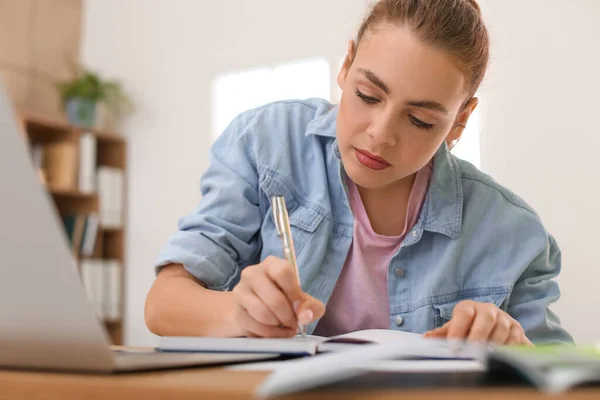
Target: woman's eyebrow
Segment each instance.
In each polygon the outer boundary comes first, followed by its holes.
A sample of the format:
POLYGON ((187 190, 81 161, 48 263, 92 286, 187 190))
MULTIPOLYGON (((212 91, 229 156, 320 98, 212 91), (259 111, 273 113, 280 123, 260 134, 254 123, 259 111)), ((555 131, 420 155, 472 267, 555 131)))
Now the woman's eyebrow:
POLYGON ((407 105, 415 107, 424 108, 431 110, 436 111, 443 113, 447 115, 449 114, 449 112, 446 107, 439 103, 434 101, 430 101, 424 100, 426 101, 409 101, 408 100, 407 105))
POLYGON ((360 72, 365 75, 366 78, 372 83, 376 86, 380 88, 384 93, 389 95, 390 92, 388 86, 374 73, 370 70, 361 68, 358 68, 357 72, 360 72))
MULTIPOLYGON (((408 101, 407 105, 415 107, 424 108, 431 110, 440 112, 448 115, 449 111, 441 103, 433 101, 425 100, 419 101, 408 101)), ((382 90, 385 94, 389 95, 390 93, 389 87, 372 71, 367 69, 359 68, 358 67, 357 71, 363 74, 369 81, 382 90)))

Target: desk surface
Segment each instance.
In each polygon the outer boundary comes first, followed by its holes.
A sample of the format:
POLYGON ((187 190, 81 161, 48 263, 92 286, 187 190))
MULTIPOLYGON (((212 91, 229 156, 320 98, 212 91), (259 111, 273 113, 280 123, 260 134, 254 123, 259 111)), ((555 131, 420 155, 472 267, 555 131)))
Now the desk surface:
MULTIPOLYGON (((227 399, 246 399, 251 398, 253 390, 267 374, 265 372, 231 371, 220 368, 195 368, 151 373, 136 373, 106 376, 36 372, 27 372, 0 370, 0 398, 13 400, 24 399, 65 400, 78 399, 136 399, 153 400, 157 399, 194 400, 212 398, 227 399)), ((561 396, 548 397, 532 389, 486 389, 482 388, 454 389, 377 389, 361 391, 316 391, 301 393, 284 397, 288 399, 312 399, 316 398, 391 399, 396 398, 425 400, 442 398, 446 400, 471 399, 502 400, 507 399, 516 400, 545 399, 560 400, 565 399, 582 400, 600 399, 600 389, 580 389, 561 396)))

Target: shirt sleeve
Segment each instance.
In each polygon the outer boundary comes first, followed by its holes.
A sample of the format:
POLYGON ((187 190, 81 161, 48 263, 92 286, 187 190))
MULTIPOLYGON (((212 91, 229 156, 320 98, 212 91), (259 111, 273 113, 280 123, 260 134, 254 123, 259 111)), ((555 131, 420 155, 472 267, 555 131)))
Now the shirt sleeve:
POLYGON ((536 344, 567 343, 573 343, 573 339, 567 331, 563 328, 557 315, 550 310, 549 306, 560 298, 559 284, 552 279, 559 275, 561 267, 561 252, 553 237, 549 235, 548 244, 524 271, 517 281, 513 289, 508 306, 507 312, 521 324, 529 340, 536 344))
POLYGON ((258 191, 258 175, 255 163, 249 155, 251 138, 248 114, 244 113, 235 118, 210 149, 210 165, 200 180, 201 199, 195 211, 179 219, 178 229, 170 238, 161 250, 155 265, 155 273, 159 272, 160 268, 170 263, 182 264, 186 270, 213 290, 228 290, 238 277, 241 267, 253 261, 258 256, 260 248, 258 234, 261 222, 258 191))

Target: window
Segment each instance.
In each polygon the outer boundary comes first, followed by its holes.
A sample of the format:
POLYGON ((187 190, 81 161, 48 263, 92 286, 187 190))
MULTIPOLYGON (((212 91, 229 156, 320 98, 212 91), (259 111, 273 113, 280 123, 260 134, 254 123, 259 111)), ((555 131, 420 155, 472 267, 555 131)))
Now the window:
POLYGON ((237 115, 249 109, 260 106, 273 101, 288 99, 304 99, 312 97, 318 97, 330 100, 330 73, 329 64, 326 59, 319 58, 304 60, 297 62, 227 74, 217 77, 213 82, 213 138, 218 137, 233 119, 237 115))

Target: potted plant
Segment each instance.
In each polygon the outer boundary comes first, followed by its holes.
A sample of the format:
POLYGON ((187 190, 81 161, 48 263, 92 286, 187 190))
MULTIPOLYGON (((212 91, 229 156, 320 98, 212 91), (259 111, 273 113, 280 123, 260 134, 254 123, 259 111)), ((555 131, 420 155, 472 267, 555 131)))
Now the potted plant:
MULTIPOLYGON (((112 118, 113 124, 118 116, 133 112, 133 104, 131 100, 123 91, 120 83, 114 80, 103 80, 94 72, 87 70, 83 70, 80 74, 70 81, 59 83, 58 87, 65 112, 70 123, 90 127, 97 125, 99 114, 102 119, 112 118)), ((106 125, 105 120, 101 125, 106 125)))

